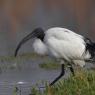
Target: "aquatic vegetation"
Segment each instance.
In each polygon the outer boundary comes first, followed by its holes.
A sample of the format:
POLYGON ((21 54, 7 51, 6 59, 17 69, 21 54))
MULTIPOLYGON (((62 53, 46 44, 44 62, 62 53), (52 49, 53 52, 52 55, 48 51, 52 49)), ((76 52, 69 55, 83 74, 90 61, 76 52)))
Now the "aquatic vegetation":
POLYGON ((29 60, 34 61, 32 60, 39 62, 37 61, 41 60, 41 63, 39 65, 40 68, 47 69, 58 69, 60 67, 60 63, 59 65, 55 60, 53 60, 50 58, 46 56, 40 56, 34 53, 26 53, 22 54, 16 57, 16 58, 13 56, 0 56, 0 72, 2 72, 2 69, 4 71, 17 69, 21 68, 20 69, 24 67, 26 61, 27 62, 29 60))
POLYGON ((18 93, 19 90, 18 87, 15 86, 13 91, 13 95, 18 95, 19 91, 18 93))
POLYGON ((47 70, 49 69, 50 70, 56 69, 60 68, 60 64, 57 64, 59 63, 53 60, 48 59, 46 62, 46 59, 43 63, 39 64, 39 68, 40 67, 47 70))
MULTIPOLYGON (((75 76, 70 75, 72 76, 69 77, 64 79, 62 79, 53 86, 52 87, 48 86, 48 84, 45 85, 45 88, 42 92, 37 85, 30 88, 31 91, 29 92, 30 94, 28 95, 95 95, 95 73, 94 69, 92 70, 86 70, 82 68, 76 68, 75 76)), ((18 68, 22 69, 20 68, 24 65, 24 61, 27 60, 41 60, 43 57, 43 62, 39 64, 39 67, 48 70, 46 69, 53 70, 51 69, 56 69, 60 68, 60 64, 59 64, 54 60, 49 59, 51 58, 36 55, 29 53, 31 54, 26 54, 20 55, 16 58, 15 58, 12 56, 8 56, 0 57, 0 72, 8 70, 8 69, 13 70, 17 68, 18 68), (17 63, 15 64, 12 63, 17 63)), ((15 86, 14 88, 13 95, 18 95, 19 91, 18 90, 15 86)))
MULTIPOLYGON (((32 90, 35 91, 35 94, 33 95, 95 95, 95 72, 93 71, 89 71, 78 69, 80 70, 77 70, 76 74, 73 78, 73 76, 69 76, 71 77, 67 79, 63 79, 58 82, 58 83, 51 87, 47 86, 44 87, 46 88, 43 93, 39 93, 41 92, 39 91, 38 90, 36 94, 36 90, 34 87, 32 90)), ((31 92, 32 94, 32 91, 31 92)))

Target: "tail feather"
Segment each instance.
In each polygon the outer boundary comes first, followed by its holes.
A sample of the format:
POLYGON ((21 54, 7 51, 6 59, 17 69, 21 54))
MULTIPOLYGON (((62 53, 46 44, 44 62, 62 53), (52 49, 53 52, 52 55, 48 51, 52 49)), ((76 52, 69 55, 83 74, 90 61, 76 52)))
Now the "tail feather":
POLYGON ((88 52, 90 53, 91 57, 91 59, 93 59, 95 55, 95 43, 94 43, 88 38, 86 38, 85 41, 86 45, 86 49, 85 52, 89 51, 88 52))
POLYGON ((84 67, 85 65, 85 61, 83 60, 73 60, 74 64, 80 66, 80 67, 84 67))

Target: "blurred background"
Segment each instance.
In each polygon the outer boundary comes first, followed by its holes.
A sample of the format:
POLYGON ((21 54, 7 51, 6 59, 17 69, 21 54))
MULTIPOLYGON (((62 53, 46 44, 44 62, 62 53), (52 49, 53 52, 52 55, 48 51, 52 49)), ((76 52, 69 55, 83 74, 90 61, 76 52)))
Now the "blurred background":
MULTIPOLYGON (((95 0, 0 0, 0 54, 1 56, 8 55, 13 55, 16 47, 20 40, 26 35, 30 33, 34 29, 37 27, 41 27, 45 30, 51 27, 64 27, 74 31, 90 38, 94 41, 95 39, 95 0)), ((31 40, 24 45, 20 51, 20 53, 23 52, 28 52, 32 51, 31 48, 32 44, 31 40)))

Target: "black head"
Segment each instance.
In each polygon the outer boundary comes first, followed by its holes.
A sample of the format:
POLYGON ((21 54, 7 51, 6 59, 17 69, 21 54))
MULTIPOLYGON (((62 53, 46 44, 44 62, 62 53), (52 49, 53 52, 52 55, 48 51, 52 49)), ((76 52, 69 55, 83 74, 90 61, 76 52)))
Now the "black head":
POLYGON ((14 56, 16 57, 18 52, 22 45, 30 39, 37 38, 41 39, 43 41, 45 34, 43 29, 42 28, 38 28, 36 29, 25 37, 21 40, 16 49, 15 52, 14 56))
POLYGON ((44 31, 40 28, 36 29, 34 32, 36 33, 35 36, 36 37, 40 39, 42 42, 44 39, 45 34, 44 31))

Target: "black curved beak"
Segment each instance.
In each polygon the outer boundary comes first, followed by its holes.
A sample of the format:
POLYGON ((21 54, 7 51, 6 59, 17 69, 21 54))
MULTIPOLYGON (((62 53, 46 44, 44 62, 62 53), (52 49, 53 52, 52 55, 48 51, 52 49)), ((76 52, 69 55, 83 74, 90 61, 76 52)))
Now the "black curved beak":
POLYGON ((19 44, 18 44, 14 54, 15 58, 17 56, 18 52, 22 45, 30 39, 37 37, 39 38, 43 36, 40 36, 43 34, 44 36, 44 32, 42 28, 36 28, 35 30, 22 39, 19 44))
POLYGON ((21 40, 19 44, 18 44, 16 49, 15 52, 14 56, 16 57, 18 53, 18 52, 22 45, 30 39, 35 37, 36 36, 35 32, 33 32, 29 34, 21 40))

